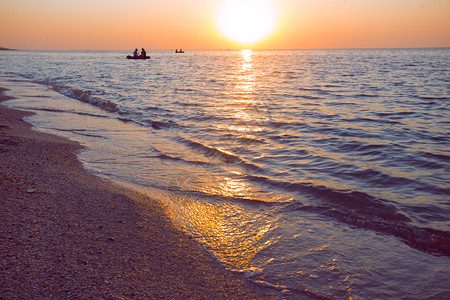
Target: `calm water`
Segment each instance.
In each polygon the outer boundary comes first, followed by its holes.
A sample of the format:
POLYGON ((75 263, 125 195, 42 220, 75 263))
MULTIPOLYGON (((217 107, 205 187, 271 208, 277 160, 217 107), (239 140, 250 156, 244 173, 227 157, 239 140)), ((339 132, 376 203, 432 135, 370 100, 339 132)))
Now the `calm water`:
POLYGON ((152 194, 167 205, 175 222, 197 239, 230 270, 241 272, 259 284, 292 291, 279 296, 295 299, 311 298, 352 299, 450 299, 450 48, 439 49, 318 50, 300 51, 188 51, 183 55, 165 51, 150 51, 151 61, 133 61, 125 59, 126 52, 0 52, 0 86, 12 89, 9 94, 21 98, 8 105, 36 111, 37 115, 28 119, 40 130, 68 137, 87 146, 80 158, 89 170, 152 194))

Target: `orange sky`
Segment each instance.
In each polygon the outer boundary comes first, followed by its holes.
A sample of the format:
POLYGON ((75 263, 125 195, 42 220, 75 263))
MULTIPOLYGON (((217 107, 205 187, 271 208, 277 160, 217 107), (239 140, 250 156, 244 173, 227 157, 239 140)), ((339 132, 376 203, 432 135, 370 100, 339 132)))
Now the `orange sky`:
POLYGON ((27 0, 0 0, 0 46, 12 48, 36 50, 67 50, 71 49, 88 50, 122 50, 144 47, 148 49, 223 49, 236 48, 277 49, 404 47, 450 47, 450 0, 271 0, 276 18, 276 27, 272 35, 263 40, 250 45, 242 45, 225 38, 218 29, 217 21, 220 8, 224 0, 27 0))

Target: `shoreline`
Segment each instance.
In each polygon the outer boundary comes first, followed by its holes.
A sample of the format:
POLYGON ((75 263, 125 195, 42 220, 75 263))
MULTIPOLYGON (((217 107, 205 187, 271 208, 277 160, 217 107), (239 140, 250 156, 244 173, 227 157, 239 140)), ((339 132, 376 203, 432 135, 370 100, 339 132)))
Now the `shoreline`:
POLYGON ((260 288, 248 281, 240 275, 227 271, 197 242, 175 227, 165 213, 164 208, 148 196, 120 186, 84 170, 76 155, 82 148, 78 143, 59 137, 34 131, 29 123, 23 122, 23 117, 34 113, 5 107, 1 102, 12 99, 3 93, 6 89, 0 88, 0 196, 1 202, 0 245, 0 294, 7 299, 42 298, 103 298, 136 299, 152 298, 239 299, 255 299, 276 298, 275 291, 260 288))

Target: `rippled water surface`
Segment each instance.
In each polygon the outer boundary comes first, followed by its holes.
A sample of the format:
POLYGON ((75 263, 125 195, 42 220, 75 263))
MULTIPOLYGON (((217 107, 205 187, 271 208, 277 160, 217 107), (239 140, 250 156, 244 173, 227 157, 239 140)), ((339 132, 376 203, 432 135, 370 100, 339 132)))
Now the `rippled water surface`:
POLYGON ((166 51, 149 51, 153 59, 144 61, 127 60, 125 52, 0 52, 0 85, 11 89, 10 94, 19 98, 8 105, 38 112, 30 121, 40 130, 68 137, 88 146, 80 156, 89 170, 155 195, 167 205, 175 222, 195 237, 229 269, 241 272, 260 285, 290 291, 279 295, 289 298, 380 299, 395 298, 399 299, 450 298, 450 49, 307 50, 297 51, 188 51, 182 55, 166 51))

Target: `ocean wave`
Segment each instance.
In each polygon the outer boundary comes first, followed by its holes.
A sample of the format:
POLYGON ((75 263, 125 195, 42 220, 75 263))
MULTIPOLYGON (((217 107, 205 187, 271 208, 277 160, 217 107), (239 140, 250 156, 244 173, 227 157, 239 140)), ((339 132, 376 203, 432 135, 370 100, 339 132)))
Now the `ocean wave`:
MULTIPOLYGON (((438 101, 449 100, 450 98, 446 97, 442 96, 444 97, 434 96, 417 96, 418 99, 425 100, 436 100, 438 101)), ((435 104, 435 102, 430 102, 430 104, 435 104)))
POLYGON ((24 74, 19 74, 11 73, 17 75, 30 80, 35 83, 47 86, 52 90, 70 98, 78 100, 98 107, 106 111, 111 112, 120 112, 119 106, 115 103, 109 100, 101 99, 100 97, 91 95, 90 91, 86 91, 63 85, 56 84, 45 80, 37 80, 32 76, 24 74))
POLYGON ((226 133, 221 138, 221 140, 229 141, 227 140, 235 141, 239 142, 239 145, 255 145, 253 144, 260 145, 267 144, 267 141, 263 138, 257 137, 249 134, 243 135, 238 135, 231 133, 226 133))
POLYGON ((205 165, 209 166, 214 165, 208 162, 200 161, 189 160, 179 157, 174 156, 167 154, 161 153, 161 154, 152 157, 158 158, 162 160, 167 160, 180 162, 185 164, 198 165, 205 165))
POLYGON ((145 123, 149 125, 154 129, 158 130, 162 129, 171 128, 180 127, 180 125, 174 121, 171 120, 167 121, 162 121, 146 120, 145 123))
POLYGON ((337 146, 340 152, 346 153, 351 152, 356 152, 365 154, 370 153, 383 153, 387 147, 387 145, 381 144, 370 144, 359 141, 355 141, 349 140, 351 141, 345 141, 341 143, 341 144, 337 146))
POLYGON ((238 156, 224 150, 208 146, 198 142, 181 137, 178 137, 178 141, 183 143, 187 145, 197 152, 199 152, 208 157, 212 157, 218 159, 223 162, 229 164, 236 164, 242 162, 242 159, 238 156))
POLYGON ((377 119, 366 117, 356 117, 358 118, 346 119, 342 119, 342 121, 350 123, 362 123, 366 124, 373 123, 387 124, 392 125, 397 124, 401 124, 401 123, 396 121, 383 119, 377 119))
POLYGON ((48 87, 53 90, 68 97, 90 104, 98 107, 106 111, 111 112, 120 112, 119 106, 115 103, 109 100, 102 99, 98 97, 91 95, 90 91, 85 91, 70 87, 61 85, 52 84, 48 84, 48 87))
POLYGON ((376 94, 374 94, 361 93, 359 94, 354 95, 355 97, 360 98, 375 98, 380 96, 376 94))
POLYGON ((323 97, 319 97, 310 95, 295 95, 294 98, 298 98, 310 100, 317 100, 324 99, 323 97))
POLYGON ((362 192, 354 191, 345 191, 335 190, 321 186, 315 186, 311 184, 286 184, 292 191, 296 190, 311 196, 318 200, 317 204, 304 204, 298 201, 288 204, 283 209, 284 212, 302 211, 319 214, 336 219, 340 222, 359 228, 363 228, 386 234, 393 235, 412 247, 419 250, 436 255, 450 256, 450 232, 431 228, 423 227, 413 224, 411 218, 407 216, 398 209, 396 207, 394 203, 388 200, 376 198, 362 192))
POLYGON ((89 137, 93 137, 102 139, 106 139, 105 137, 98 135, 91 134, 87 133, 84 133, 87 131, 83 129, 72 129, 68 130, 64 129, 54 129, 54 130, 62 132, 70 132, 79 135, 89 137))
POLYGON ((442 154, 438 154, 427 152, 422 152, 424 156, 424 157, 428 158, 433 159, 439 162, 439 161, 450 162, 450 156, 448 155, 442 154))

